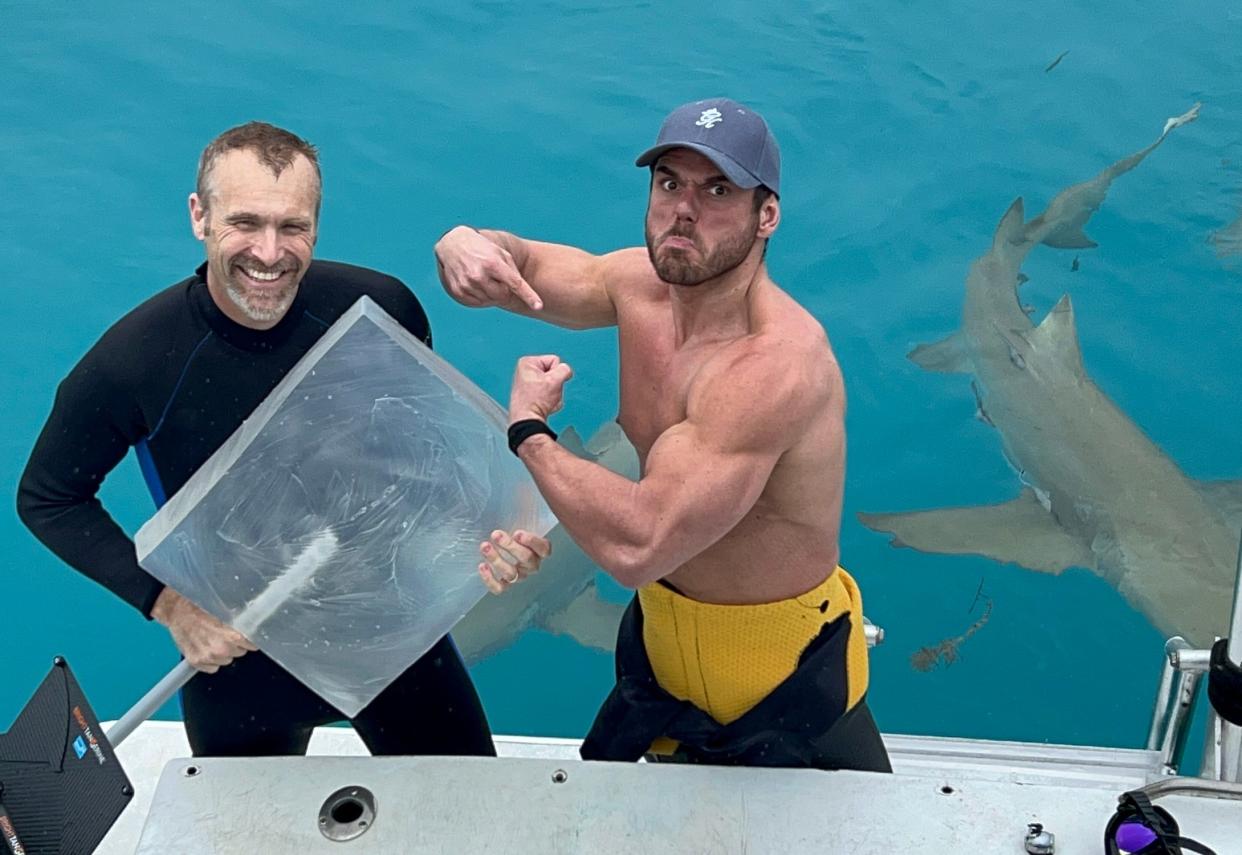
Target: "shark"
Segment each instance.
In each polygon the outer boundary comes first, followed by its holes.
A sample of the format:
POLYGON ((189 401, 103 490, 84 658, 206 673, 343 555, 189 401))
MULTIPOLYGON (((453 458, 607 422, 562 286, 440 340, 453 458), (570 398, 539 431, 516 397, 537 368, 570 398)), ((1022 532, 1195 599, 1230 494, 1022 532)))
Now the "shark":
POLYGON ((1217 255, 1222 258, 1234 255, 1242 255, 1242 214, 1230 224, 1222 228, 1213 234, 1212 239, 1217 255))
POLYGON ((1001 218, 989 248, 969 267, 960 328, 945 340, 916 347, 907 357, 927 371, 964 373, 971 376, 979 417, 997 430, 1003 452, 1022 484, 1016 497, 1000 504, 858 515, 864 526, 892 535, 891 544, 939 554, 973 554, 1055 575, 1075 566, 1099 574, 1166 636, 1181 634, 1201 648, 1226 633, 1242 524, 1242 481, 1201 482, 1188 477, 1088 376, 1083 362, 1073 305, 1068 293, 1036 324, 1018 298, 1022 263, 1037 245, 1080 250, 1096 246, 1083 229, 1117 178, 1135 168, 1176 129, 1198 118, 1199 104, 1169 121, 1153 144, 1107 167, 1092 179, 1061 190, 1038 216, 1026 221, 1022 197, 1016 199, 1001 218))
MULTIPOLYGON (((625 605, 601 598, 597 585, 599 569, 558 524, 548 535, 553 551, 542 563, 539 571, 500 595, 484 597, 453 629, 452 636, 467 665, 473 664, 509 646, 528 628, 535 627, 556 634, 569 636, 584 646, 612 653, 615 647, 616 635, 625 605)), ((616 421, 608 421, 584 444, 572 426, 561 433, 560 443, 581 457, 592 460, 625 477, 637 481, 639 469, 637 453, 616 421)))

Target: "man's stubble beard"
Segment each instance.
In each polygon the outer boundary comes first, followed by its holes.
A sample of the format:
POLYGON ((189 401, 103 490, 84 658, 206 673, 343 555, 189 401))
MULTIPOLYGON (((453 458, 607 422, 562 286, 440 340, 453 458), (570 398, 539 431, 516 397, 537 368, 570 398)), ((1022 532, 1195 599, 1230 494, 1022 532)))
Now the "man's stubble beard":
POLYGON ((744 228, 726 238, 698 264, 693 263, 684 255, 677 252, 667 253, 661 258, 656 255, 657 244, 671 236, 684 237, 694 242, 696 249, 702 250, 694 235, 676 227, 671 228, 655 239, 648 228, 645 235, 649 258, 660 279, 673 285, 695 286, 720 276, 736 268, 747 258, 757 240, 756 233, 758 218, 757 213, 744 228))
POLYGON ((253 301, 244 286, 237 283, 230 277, 226 277, 225 282, 226 292, 233 303, 251 320, 261 323, 268 323, 279 320, 287 312, 293 301, 298 285, 296 280, 276 295, 264 298, 261 305, 253 301))

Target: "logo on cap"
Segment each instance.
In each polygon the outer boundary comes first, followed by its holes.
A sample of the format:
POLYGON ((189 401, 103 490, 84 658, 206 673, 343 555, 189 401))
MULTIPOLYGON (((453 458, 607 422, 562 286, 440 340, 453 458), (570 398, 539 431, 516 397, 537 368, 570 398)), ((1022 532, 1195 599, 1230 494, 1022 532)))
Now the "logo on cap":
POLYGON ((695 124, 709 129, 723 120, 722 114, 715 107, 702 112, 695 124))

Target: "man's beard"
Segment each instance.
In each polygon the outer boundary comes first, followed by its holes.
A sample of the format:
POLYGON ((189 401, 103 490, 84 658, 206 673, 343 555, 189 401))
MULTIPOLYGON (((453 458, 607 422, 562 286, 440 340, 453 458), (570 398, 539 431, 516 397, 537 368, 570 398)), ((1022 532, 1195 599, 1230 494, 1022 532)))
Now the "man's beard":
POLYGON ((270 269, 265 266, 243 256, 230 261, 229 274, 238 266, 245 266, 260 272, 292 271, 293 275, 288 284, 279 291, 251 292, 243 282, 230 275, 224 277, 226 292, 231 300, 248 319, 261 323, 269 323, 280 320, 288 310, 295 296, 300 279, 297 275, 300 266, 295 259, 285 259, 270 269))
POLYGON ((757 215, 743 228, 725 238, 712 252, 705 254, 701 263, 693 263, 686 254, 676 250, 664 252, 659 258, 656 251, 659 244, 671 236, 683 237, 691 241, 702 255, 702 247, 692 233, 674 226, 655 239, 648 228, 645 236, 650 261, 662 281, 675 285, 694 286, 722 275, 736 268, 747 258, 757 239, 755 233, 758 221, 757 215))

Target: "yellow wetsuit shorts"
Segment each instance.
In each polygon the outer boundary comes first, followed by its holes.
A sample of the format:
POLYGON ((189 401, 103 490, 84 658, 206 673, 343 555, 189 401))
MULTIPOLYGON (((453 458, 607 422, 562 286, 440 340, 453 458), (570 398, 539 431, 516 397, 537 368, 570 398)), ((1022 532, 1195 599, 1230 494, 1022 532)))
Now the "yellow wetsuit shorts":
MULTIPOLYGON (((863 698, 868 686, 868 660, 860 591, 852 577, 840 566, 814 589, 787 600, 761 604, 729 605, 705 603, 687 597, 659 582, 641 587, 637 593, 643 616, 643 643, 658 685, 677 699, 690 702, 722 724, 729 724, 744 715, 795 671, 802 653, 827 624, 848 613, 850 626, 846 657, 847 710, 863 698)), ((670 753, 677 744, 661 737, 652 747, 653 753, 670 753)))

